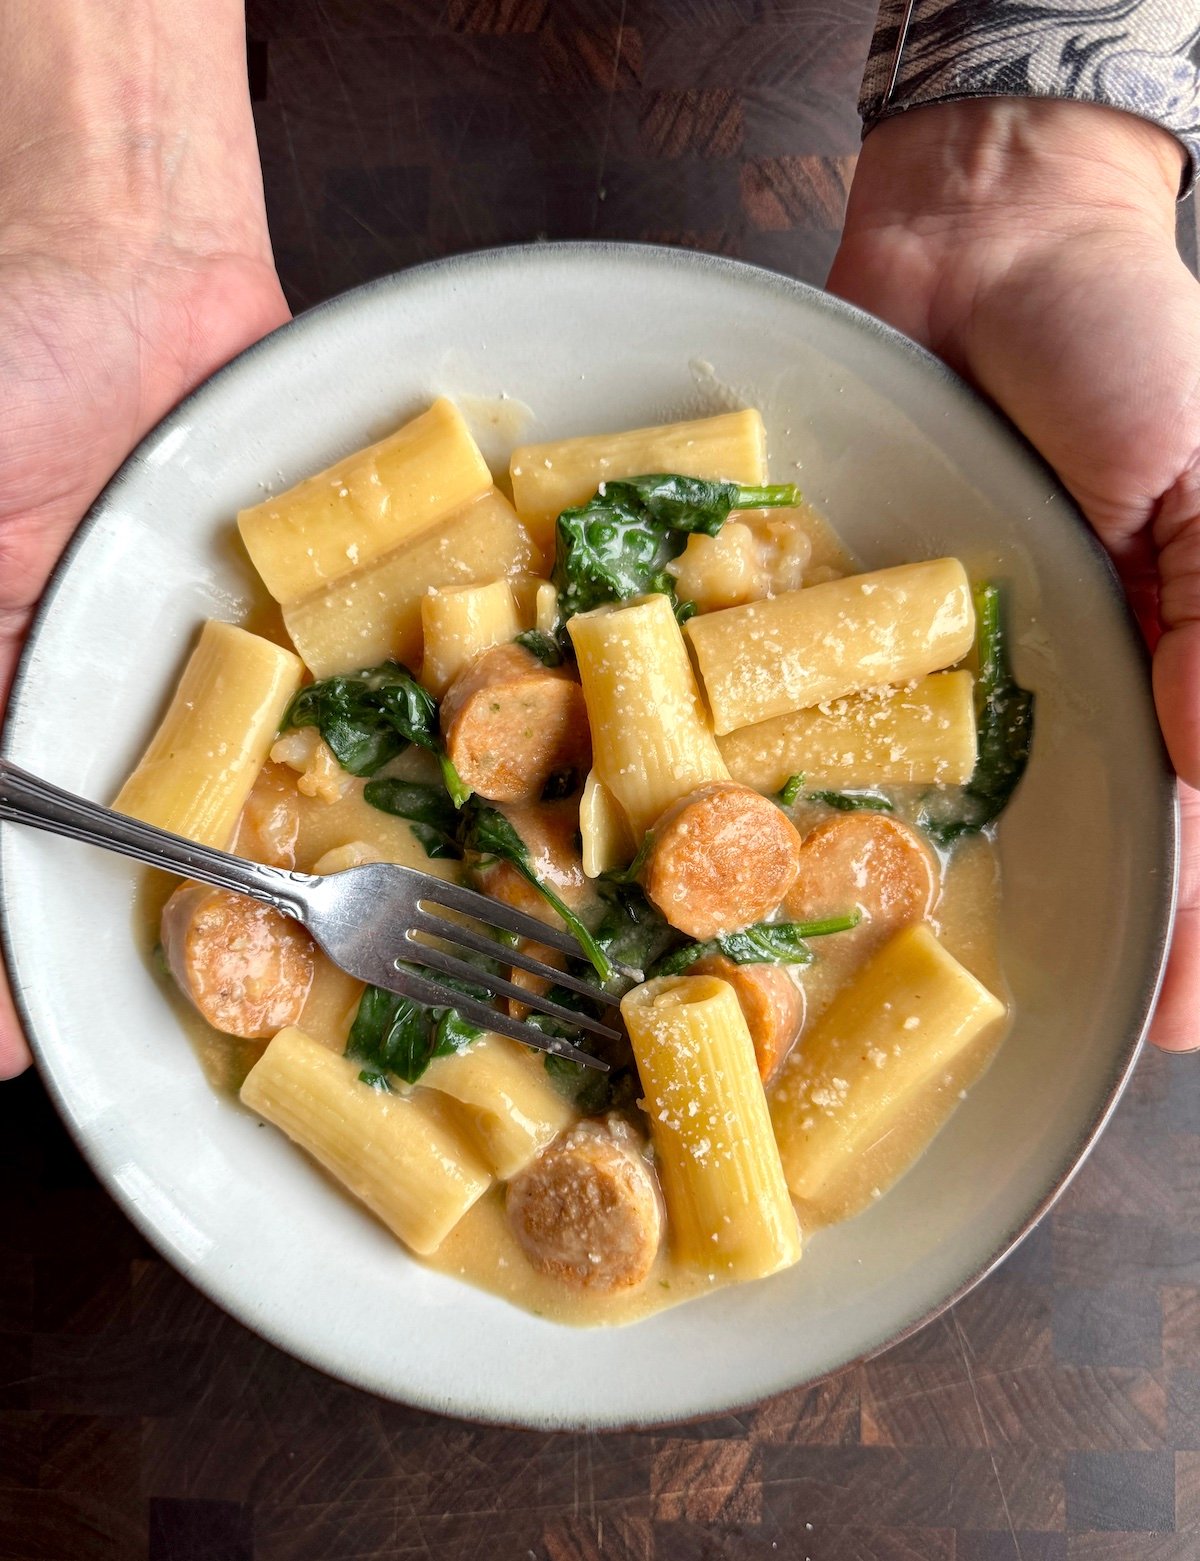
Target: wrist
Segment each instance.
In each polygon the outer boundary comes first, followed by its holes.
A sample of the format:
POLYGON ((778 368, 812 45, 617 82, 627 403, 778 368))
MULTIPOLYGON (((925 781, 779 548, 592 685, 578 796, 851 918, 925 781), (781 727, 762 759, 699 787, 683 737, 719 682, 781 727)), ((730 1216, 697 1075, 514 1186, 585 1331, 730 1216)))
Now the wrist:
POLYGON ((246 76, 243 0, 46 0, 6 0, 0 8, 0 58, 5 59, 5 92, 0 97, 0 253, 27 250, 45 243, 92 253, 113 239, 126 251, 131 243, 168 241, 201 251, 229 250, 269 260, 261 182, 246 76))
POLYGON ((1122 111, 1090 103, 1041 99, 989 98, 922 106, 882 121, 866 138, 855 179, 848 224, 865 217, 873 227, 900 223, 915 231, 1002 229, 1015 238, 1014 226, 1024 220, 1045 231, 1062 233, 1099 220, 1114 220, 1160 230, 1173 241, 1175 209, 1186 154, 1174 136, 1155 124, 1122 111))

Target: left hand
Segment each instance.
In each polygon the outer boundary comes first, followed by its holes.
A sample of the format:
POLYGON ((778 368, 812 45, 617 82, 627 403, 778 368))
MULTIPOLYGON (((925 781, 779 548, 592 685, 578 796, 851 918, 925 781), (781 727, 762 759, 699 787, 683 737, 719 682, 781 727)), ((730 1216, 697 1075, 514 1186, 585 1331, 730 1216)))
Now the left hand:
POLYGON ((1111 553, 1154 649, 1154 693, 1164 736, 1181 781, 1183 832, 1179 908, 1168 971, 1150 1036, 1161 1048, 1180 1051, 1200 1047, 1200 794, 1200 639, 1200 287, 1178 258, 1174 238, 1175 202, 1183 165, 1183 149, 1166 131, 1130 115, 1088 104, 999 99, 927 106, 886 121, 867 136, 853 186, 842 242, 827 285, 935 351, 997 404, 1054 467, 1111 553))

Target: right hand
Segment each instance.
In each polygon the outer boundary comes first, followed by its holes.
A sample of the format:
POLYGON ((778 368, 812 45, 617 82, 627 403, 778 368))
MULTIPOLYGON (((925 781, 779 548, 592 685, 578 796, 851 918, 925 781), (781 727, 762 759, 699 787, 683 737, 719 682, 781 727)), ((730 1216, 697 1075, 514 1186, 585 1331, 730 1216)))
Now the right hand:
POLYGON ((881 124, 865 141, 830 288, 932 348, 1002 409, 1055 469, 1112 555, 1154 648, 1154 691, 1162 730, 1179 777, 1182 824, 1179 899, 1170 959, 1149 1039, 1169 1051, 1192 1051, 1200 1047, 1200 289, 1175 252, 1175 208, 1184 153, 1172 135, 1133 116, 1092 104, 988 99, 923 106, 881 124))
MULTIPOLYGON (((0 21, 0 39, 15 60, 0 116, 0 410, 0 718, 28 624, 53 566, 89 505, 134 445, 184 395, 236 353, 290 318, 272 261, 245 81, 240 9, 206 10, 208 54, 192 62, 187 18, 171 0, 141 0, 117 23, 106 8, 74 10, 70 0, 43 9, 18 2, 0 21), (130 105, 120 100, 112 129, 76 106, 108 102, 116 88, 90 77, 115 53, 131 75, 138 46, 156 40, 161 51, 167 33, 182 37, 173 60, 160 53, 152 60, 154 88, 191 117, 183 124, 167 123, 173 109, 141 104, 154 129, 137 136, 130 105), (67 70, 73 92, 47 91, 48 74, 67 70), (204 72, 199 86, 187 72, 204 72)), ((0 1078, 14 1076, 30 1061, 27 1046, 0 968, 0 1078)))

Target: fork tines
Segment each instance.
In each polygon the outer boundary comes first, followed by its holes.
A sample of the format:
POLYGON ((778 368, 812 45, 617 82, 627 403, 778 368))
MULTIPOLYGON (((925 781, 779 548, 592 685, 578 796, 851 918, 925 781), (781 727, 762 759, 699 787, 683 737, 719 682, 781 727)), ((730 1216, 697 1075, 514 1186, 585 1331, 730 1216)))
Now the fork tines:
MULTIPOLYGON (((617 1006, 619 998, 579 978, 548 964, 522 949, 497 945, 494 939, 432 913, 422 905, 411 918, 409 941, 413 942, 411 932, 423 932, 490 958, 497 959, 606 1006, 617 1006)), ((579 956, 579 947, 575 944, 574 953, 579 956)))
MULTIPOLYGON (((581 956, 580 944, 568 933, 546 925, 538 919, 479 892, 446 882, 437 881, 436 888, 421 891, 420 904, 448 908, 482 922, 539 942, 560 952, 577 958, 581 956)), ((496 954, 493 944, 486 952, 496 954)))
MULTIPOLYGON (((602 1072, 609 1072, 608 1063, 475 998, 439 984, 410 969, 396 967, 386 984, 388 989, 431 1007, 452 1007, 467 1021, 485 1030, 505 1035, 535 1049, 562 1057, 602 1072)), ((590 1028, 607 1038, 618 1039, 618 1033, 592 1021, 590 1028)), ((477 967, 470 966, 471 979, 481 985, 491 986, 494 979, 486 976, 481 980, 477 967)), ((532 1006, 545 1001, 520 989, 516 990, 522 1001, 532 1006)), ((585 1017, 551 1004, 558 1012, 568 1014, 571 1022, 576 1025, 585 1017)))

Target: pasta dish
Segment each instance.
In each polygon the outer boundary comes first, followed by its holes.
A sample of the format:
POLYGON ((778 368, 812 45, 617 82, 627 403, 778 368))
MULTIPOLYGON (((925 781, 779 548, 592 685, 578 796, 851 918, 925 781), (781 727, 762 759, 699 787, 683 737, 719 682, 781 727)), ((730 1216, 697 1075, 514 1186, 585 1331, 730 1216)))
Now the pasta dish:
MULTIPOLYGON (((796 1263, 808 1236, 871 1205, 911 1165, 993 1055, 1009 1018, 995 944, 999 889, 992 833, 1029 756, 1033 701, 1009 668, 1000 588, 947 556, 861 571, 792 484, 769 481, 764 424, 757 410, 521 447, 498 483, 455 404, 443 399, 385 438, 239 515, 240 538, 273 604, 253 626, 206 622, 160 725, 114 806, 160 827, 280 868, 322 874, 386 860, 463 881, 576 937, 579 958, 528 946, 573 982, 559 988, 508 964, 501 936, 479 966, 596 1018, 619 996, 623 1039, 604 1050, 604 1075, 350 978, 327 959, 300 926, 269 906, 194 883, 149 889, 160 965, 187 1011, 208 1076, 289 1137, 423 1261, 559 1321, 624 1322, 726 1283, 762 1279, 796 1263)), ((588 1051, 595 1038, 510 998, 513 1013, 588 1051)))

